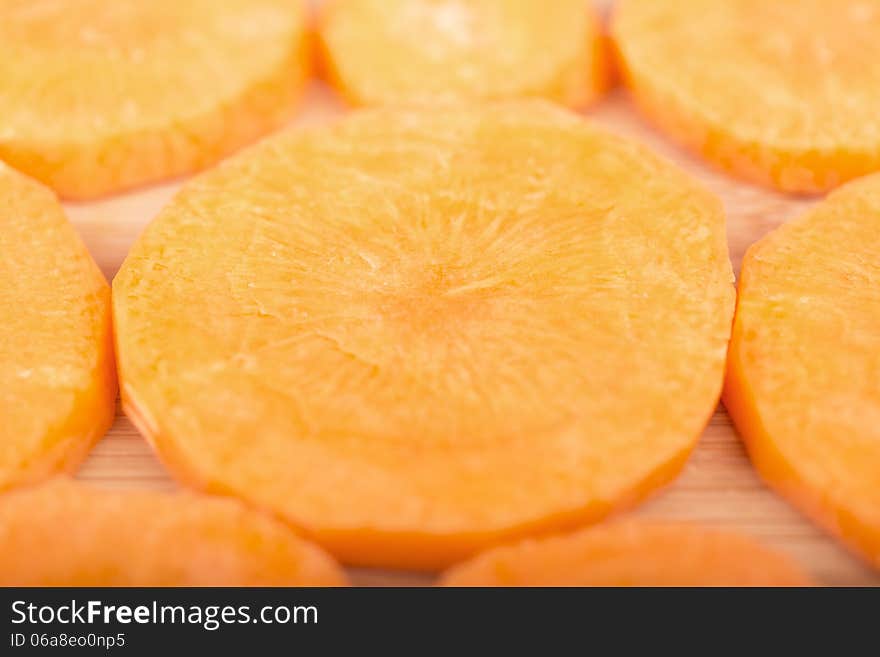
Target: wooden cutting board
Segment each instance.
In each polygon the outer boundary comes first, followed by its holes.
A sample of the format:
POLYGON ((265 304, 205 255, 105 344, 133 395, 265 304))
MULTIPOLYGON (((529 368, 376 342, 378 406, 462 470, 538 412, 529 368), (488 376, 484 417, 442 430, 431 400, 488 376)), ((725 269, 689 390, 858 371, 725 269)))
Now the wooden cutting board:
MULTIPOLYGON (((880 585, 880 575, 872 572, 766 488, 756 476, 723 408, 718 409, 681 478, 634 513, 648 517, 697 521, 744 532, 795 556, 822 583, 833 585, 880 585)), ((643 141, 702 180, 724 200, 728 215, 728 230, 731 257, 736 271, 748 246, 779 224, 807 209, 813 200, 792 198, 732 180, 685 154, 651 129, 633 110, 624 92, 618 91, 584 114, 591 120, 621 134, 643 141)), ((140 231, 179 187, 178 182, 94 203, 67 205, 69 215, 108 279, 112 279, 140 231)), ((175 484, 127 418, 119 413, 109 435, 97 446, 79 473, 79 478, 113 487, 172 489, 175 484)), ((326 121, 344 111, 327 89, 315 83, 295 123, 300 124, 326 121)), ((385 585, 428 584, 432 578, 425 575, 358 570, 352 574, 358 584, 385 585)))

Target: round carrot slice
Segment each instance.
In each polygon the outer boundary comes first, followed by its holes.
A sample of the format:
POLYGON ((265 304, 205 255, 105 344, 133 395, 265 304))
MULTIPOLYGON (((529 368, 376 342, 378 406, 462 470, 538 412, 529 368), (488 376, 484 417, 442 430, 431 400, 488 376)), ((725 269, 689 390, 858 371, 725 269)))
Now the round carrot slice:
POLYGON ((37 487, 19 490, 0 497, 0 586, 344 586, 346 579, 338 566, 318 548, 300 538, 285 525, 248 508, 237 501, 191 494, 103 490, 60 478, 37 487))
POLYGON ((70 3, 53 0, 3 0, 0 4, 0 158, 70 198, 90 198, 200 169, 281 124, 288 116, 304 80, 307 63, 304 6, 299 0, 79 0, 70 3))
POLYGON ((348 101, 357 104, 428 103, 454 100, 499 99, 528 96, 546 97, 570 106, 581 106, 595 99, 603 89, 606 77, 600 30, 596 16, 584 0, 556 0, 550 4, 524 0, 329 0, 321 11, 319 31, 330 78, 348 101))
POLYGON ((88 450, 110 427, 115 413, 116 380, 113 354, 109 287, 51 191, 0 163, 0 317, 0 457, 0 489, 36 480, 77 466, 88 450))
POLYGON ((445 565, 499 539, 600 518, 617 506, 631 504, 676 474, 719 400, 734 297, 721 205, 715 197, 648 151, 591 128, 578 117, 537 100, 444 111, 372 110, 327 127, 290 133, 265 143, 190 183, 150 226, 131 252, 113 286, 125 408, 171 468, 188 483, 246 498, 287 518, 350 563, 425 568, 445 565))
POLYGON ((570 535, 525 541, 514 545, 495 548, 449 570, 440 581, 445 586, 701 586, 806 586, 811 581, 790 558, 762 546, 750 539, 736 534, 706 529, 682 523, 658 523, 639 521, 625 521, 580 531, 570 535))
POLYGON ((624 0, 617 9, 612 31, 622 59, 624 71, 639 106, 672 135, 719 166, 742 177, 787 191, 812 193, 828 190, 846 181, 880 169, 880 13, 880 4, 874 0, 739 0, 730 3, 713 0, 640 1, 624 0))
POLYGON ((880 174, 844 186, 803 218, 786 224, 749 249, 743 264, 724 400, 748 448, 753 461, 764 478, 802 510, 880 567, 880 329, 880 174))

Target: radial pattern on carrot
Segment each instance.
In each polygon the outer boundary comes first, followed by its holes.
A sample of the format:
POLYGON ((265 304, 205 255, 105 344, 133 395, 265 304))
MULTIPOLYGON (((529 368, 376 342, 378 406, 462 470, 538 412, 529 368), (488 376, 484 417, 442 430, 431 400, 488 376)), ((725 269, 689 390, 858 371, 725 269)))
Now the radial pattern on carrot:
POLYGON ((340 568, 319 549, 296 535, 288 526, 246 507, 238 501, 184 493, 103 490, 61 478, 36 487, 19 490, 0 497, 0 586, 340 586, 347 582, 340 568))
POLYGON ((606 61, 598 19, 583 0, 555 0, 551 4, 527 0, 331 0, 323 5, 318 30, 331 80, 346 98, 355 104, 432 103, 437 101, 545 97, 570 106, 583 106, 598 97, 606 83, 606 61))
POLYGON ((752 459, 763 478, 824 527, 880 568, 880 230, 880 174, 851 183, 837 191, 805 216, 781 227, 748 250, 743 264, 724 400, 749 450, 752 459))
POLYGON ((811 193, 826 191, 852 179, 880 169, 880 12, 880 3, 876 0, 664 0, 624 0, 617 6, 612 30, 628 83, 639 106, 669 133, 722 168, 744 178, 790 192, 811 193))
POLYGON ((1 0, 0 5, 0 158, 54 188, 63 197, 87 199, 191 172, 213 162, 285 122, 305 79, 308 60, 304 3, 300 0, 103 0, 1 0))
POLYGON ((735 297, 720 201, 675 168, 641 148, 590 126, 580 117, 537 100, 433 110, 384 109, 359 112, 333 125, 290 132, 264 142, 191 182, 143 233, 114 282, 116 332, 125 408, 174 473, 192 485, 236 495, 283 516, 351 564, 439 568, 498 540, 599 519, 611 510, 634 503, 676 475, 718 402, 735 297))
POLYGON ((810 578, 787 556, 768 549, 744 536, 681 523, 659 523, 629 520, 600 526, 570 534, 494 548, 450 569, 440 580, 444 586, 568 586, 801 586, 810 584, 810 578))
POLYGON ((115 413, 116 380, 113 354, 109 287, 51 191, 0 163, 0 358, 0 489, 36 481, 59 471, 67 471, 78 465, 89 449, 110 427, 115 413))

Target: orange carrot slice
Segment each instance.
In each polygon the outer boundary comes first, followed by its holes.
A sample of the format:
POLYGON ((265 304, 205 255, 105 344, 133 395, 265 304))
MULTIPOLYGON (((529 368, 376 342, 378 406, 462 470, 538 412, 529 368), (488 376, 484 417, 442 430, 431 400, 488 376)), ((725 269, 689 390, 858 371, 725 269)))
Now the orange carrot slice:
POLYGON ((282 524, 235 501, 183 493, 102 490, 61 478, 34 488, 23 489, 0 497, 0 586, 339 586, 347 583, 344 574, 329 557, 282 524))
POLYGON ((114 282, 116 331, 125 409, 180 479, 208 490, 238 495, 295 523, 345 561, 358 564, 429 568, 445 565, 499 540, 600 518, 613 509, 632 504, 676 475, 718 402, 735 298, 720 202, 675 168, 638 147, 586 125, 581 118, 542 102, 523 101, 448 110, 369 110, 332 125, 273 138, 190 183, 145 231, 114 282))
POLYGON ((281 124, 287 119, 307 73, 304 5, 300 0, 83 0, 71 2, 52 0, 4 0, 0 5, 0 158, 70 198, 90 198, 198 170, 281 124))
POLYGON ((596 98, 604 88, 606 75, 602 38, 597 18, 584 0, 555 0, 550 4, 524 0, 331 0, 322 7, 319 30, 329 74, 339 91, 354 104, 382 104, 506 98, 530 96, 546 97, 570 106, 583 106, 596 98))
POLYGON ((880 174, 844 186, 802 218, 786 224, 749 249, 743 264, 724 400, 758 470, 767 481, 811 517, 880 568, 880 330, 880 174))
POLYGON ((658 523, 639 521, 624 521, 580 531, 569 535, 526 541, 514 545, 495 548, 449 570, 440 581, 444 586, 614 586, 802 586, 810 584, 810 580, 790 558, 766 548, 743 536, 679 523, 658 523))
POLYGON ((641 108, 669 133, 722 168, 747 179, 792 192, 821 192, 880 168, 880 4, 873 0, 738 0, 724 3, 716 0, 623 0, 617 8, 612 31, 621 55, 625 76, 641 108))
POLYGON ((0 489, 45 478, 54 472, 72 470, 111 425, 115 410, 116 383, 112 339, 109 287, 51 191, 0 163, 0 315, 4 319, 0 325, 0 489))

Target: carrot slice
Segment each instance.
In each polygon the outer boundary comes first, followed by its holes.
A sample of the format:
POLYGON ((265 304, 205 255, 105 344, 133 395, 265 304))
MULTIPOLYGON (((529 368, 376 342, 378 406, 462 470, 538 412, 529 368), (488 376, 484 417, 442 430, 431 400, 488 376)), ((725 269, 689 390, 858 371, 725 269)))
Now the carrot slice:
POLYGON ((724 400, 762 477, 806 513, 880 568, 880 331, 880 175, 874 175, 841 188, 804 217, 783 226, 750 248, 744 260, 724 400))
POLYGON ((353 104, 384 104, 541 96, 573 107, 593 102, 605 87, 606 72, 602 38, 597 18, 584 0, 555 0, 550 4, 524 0, 329 0, 321 10, 319 31, 329 75, 340 92, 353 104))
POLYGON ((45 478, 49 474, 74 468, 111 425, 115 410, 116 382, 113 352, 109 287, 51 191, 0 163, 0 316, 4 317, 0 327, 0 489, 45 478))
POLYGON ((587 126, 581 118, 538 100, 441 110, 376 110, 359 113, 335 125, 295 132, 267 141, 189 184, 146 230, 113 282, 117 340, 125 408, 173 471, 185 481, 210 490, 234 494, 286 517, 350 563, 428 568, 445 565, 501 539, 600 518, 616 507, 631 505, 677 473, 718 402, 734 303, 721 204, 715 197, 647 150, 587 126))
POLYGON ((304 3, 300 0, 80 0, 71 3, 52 0, 4 0, 0 5, 0 158, 50 186, 63 196, 82 200, 198 170, 281 124, 288 116, 306 76, 307 60, 304 3))
POLYGON ((671 135, 722 168, 747 179, 790 192, 822 192, 880 168, 880 3, 860 0, 738 0, 730 2, 711 0, 622 1, 616 11, 612 31, 621 56, 625 76, 640 107, 671 135))
POLYGON ((659 523, 640 521, 623 521, 584 530, 569 535, 524 541, 518 544, 495 548, 449 570, 440 580, 444 586, 674 586, 806 586, 811 581, 791 559, 738 534, 712 530, 681 523, 659 523))
POLYGON ((101 490, 60 477, 35 488, 22 489, 0 497, 0 586, 340 586, 347 582, 340 568, 321 550, 297 536, 290 528, 233 500, 182 493, 101 490))

